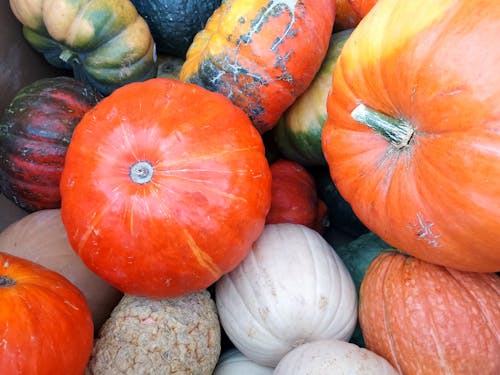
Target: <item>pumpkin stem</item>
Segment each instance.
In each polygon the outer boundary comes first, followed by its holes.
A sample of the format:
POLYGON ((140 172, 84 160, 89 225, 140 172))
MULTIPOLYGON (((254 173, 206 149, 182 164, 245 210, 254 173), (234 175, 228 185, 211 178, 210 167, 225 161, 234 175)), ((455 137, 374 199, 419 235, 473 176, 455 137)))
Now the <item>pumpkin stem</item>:
POLYGON ((59 56, 60 59, 65 62, 68 63, 68 61, 74 57, 74 54, 71 50, 67 49, 63 49, 59 56))
POLYGON ((152 179, 154 171, 153 165, 147 161, 138 161, 131 166, 129 175, 132 181, 139 184, 143 184, 148 183, 152 179))
POLYGON ((16 284, 16 281, 8 276, 2 275, 0 277, 0 287, 8 287, 12 286, 16 284))
POLYGON ((401 149, 407 146, 412 138, 415 131, 410 122, 402 118, 394 118, 386 115, 361 103, 351 112, 351 117, 356 121, 366 125, 381 135, 396 148, 401 149))

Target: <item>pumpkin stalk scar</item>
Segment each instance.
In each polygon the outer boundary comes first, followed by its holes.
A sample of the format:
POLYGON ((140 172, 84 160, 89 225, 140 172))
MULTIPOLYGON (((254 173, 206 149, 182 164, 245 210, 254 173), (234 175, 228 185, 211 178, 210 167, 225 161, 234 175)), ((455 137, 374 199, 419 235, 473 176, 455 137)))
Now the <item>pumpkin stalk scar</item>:
POLYGON ((418 238, 426 241, 430 245, 436 248, 440 246, 438 240, 440 236, 432 232, 432 226, 434 226, 434 223, 426 221, 423 217, 422 213, 418 211, 417 216, 417 223, 411 225, 412 230, 415 230, 418 238))
POLYGON ((217 279, 219 278, 222 273, 221 269, 217 265, 210 256, 197 245, 195 240, 190 234, 187 229, 184 229, 183 232, 187 240, 187 243, 196 259, 200 265, 206 269, 217 279))

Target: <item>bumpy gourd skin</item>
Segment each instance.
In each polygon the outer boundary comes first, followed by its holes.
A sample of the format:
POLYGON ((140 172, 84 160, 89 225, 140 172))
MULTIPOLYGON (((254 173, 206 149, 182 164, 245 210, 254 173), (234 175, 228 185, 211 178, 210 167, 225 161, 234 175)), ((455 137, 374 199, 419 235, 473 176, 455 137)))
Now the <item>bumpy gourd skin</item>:
POLYGON ((44 54, 48 62, 59 68, 72 69, 75 77, 89 83, 105 95, 123 85, 135 81, 141 81, 154 77, 156 70, 156 57, 155 44, 147 24, 129 0, 10 0, 10 6, 13 13, 23 25, 23 35, 33 48, 44 54))
POLYGON ((102 327, 95 342, 92 354, 86 370, 86 375, 121 374, 149 374, 153 375, 182 374, 211 375, 215 367, 221 350, 221 332, 215 303, 207 289, 177 298, 151 299, 130 295, 125 295, 102 327))

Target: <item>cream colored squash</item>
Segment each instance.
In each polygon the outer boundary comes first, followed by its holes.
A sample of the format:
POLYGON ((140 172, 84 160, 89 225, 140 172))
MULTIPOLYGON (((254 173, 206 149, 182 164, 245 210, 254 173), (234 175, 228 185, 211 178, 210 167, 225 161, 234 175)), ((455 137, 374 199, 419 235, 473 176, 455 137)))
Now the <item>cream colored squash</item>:
POLYGON ((319 340, 312 342, 306 343, 294 349, 285 355, 275 368, 274 375, 303 375, 307 374, 322 375, 397 375, 398 373, 386 359, 373 352, 354 344, 336 340, 319 340))
POLYGON ((346 341, 350 339, 357 321, 357 296, 353 281, 346 267, 334 250, 319 233, 301 224, 268 224, 245 259, 231 272, 222 277, 216 284, 216 302, 222 327, 236 348, 252 361, 265 366, 274 367, 285 354, 295 347, 310 341, 333 338, 346 341))
POLYGON ((60 209, 47 209, 34 212, 10 224, 0 234, 0 251, 12 254, 38 263, 61 274, 81 290, 86 298, 92 313, 94 324, 96 332, 122 297, 122 293, 115 289, 86 267, 69 243, 60 215, 60 209))
POLYGON ((238 350, 235 347, 224 352, 221 356, 213 373, 213 375, 273 375, 273 368, 259 365, 246 357, 238 350))

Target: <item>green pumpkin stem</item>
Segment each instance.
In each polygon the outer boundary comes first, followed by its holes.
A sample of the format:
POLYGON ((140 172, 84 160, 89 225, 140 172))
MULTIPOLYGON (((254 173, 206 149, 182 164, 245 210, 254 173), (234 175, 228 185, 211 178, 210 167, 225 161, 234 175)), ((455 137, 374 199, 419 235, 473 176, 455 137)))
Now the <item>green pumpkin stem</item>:
POLYGON ((71 50, 67 49, 63 49, 59 56, 60 59, 65 62, 68 63, 70 59, 72 59, 75 55, 71 50))
POLYGON ((394 118, 386 115, 361 103, 351 112, 351 117, 356 121, 366 125, 382 136, 395 147, 399 149, 403 148, 409 144, 415 131, 410 122, 402 118, 394 118))

